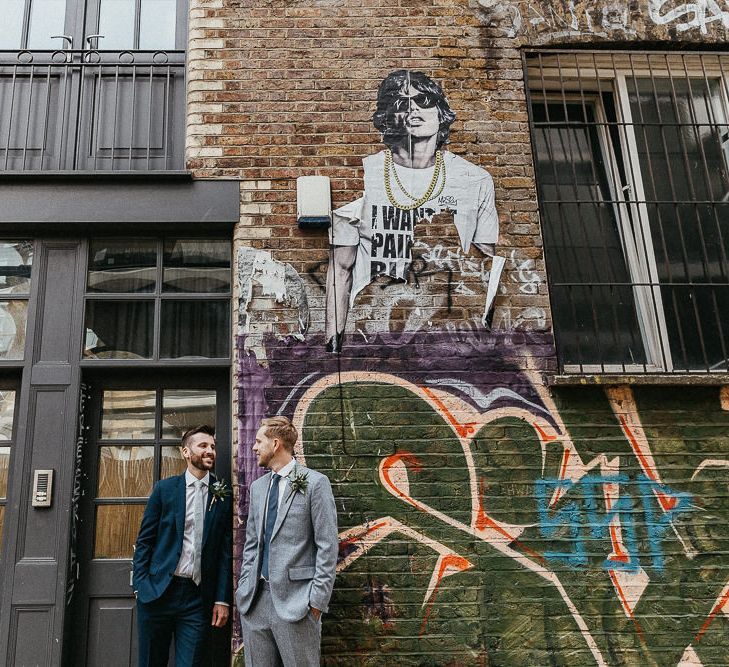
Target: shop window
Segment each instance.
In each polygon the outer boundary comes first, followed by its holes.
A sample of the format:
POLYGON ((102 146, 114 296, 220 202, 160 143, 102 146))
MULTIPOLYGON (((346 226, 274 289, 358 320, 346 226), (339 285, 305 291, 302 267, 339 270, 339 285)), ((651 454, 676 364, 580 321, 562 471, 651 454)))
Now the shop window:
POLYGON ((530 120, 554 326, 562 372, 645 372, 672 373, 729 371, 729 230, 725 229, 729 203, 729 103, 727 96, 729 58, 720 54, 561 52, 531 52, 526 55, 530 101, 530 120))
POLYGON ((16 394, 14 390, 0 388, 0 545, 2 542, 5 513, 7 501, 11 454, 14 438, 14 421, 16 394))
POLYGON ((0 241, 0 360, 23 360, 28 316, 28 303, 31 285, 31 273, 33 258, 33 246, 31 241, 0 241))
POLYGON ((84 354, 85 359, 124 360, 226 359, 230 357, 231 243, 227 240, 199 239, 98 239, 91 241, 87 285, 84 354))

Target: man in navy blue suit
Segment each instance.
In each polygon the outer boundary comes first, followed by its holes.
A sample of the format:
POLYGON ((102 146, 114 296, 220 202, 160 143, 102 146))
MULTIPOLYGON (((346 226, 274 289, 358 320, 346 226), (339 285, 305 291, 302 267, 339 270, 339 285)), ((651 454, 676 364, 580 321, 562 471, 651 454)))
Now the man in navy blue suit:
POLYGON ((230 489, 211 474, 216 458, 214 432, 210 426, 198 426, 187 431, 182 437, 181 452, 187 464, 186 473, 159 481, 155 486, 146 507, 136 542, 133 563, 133 583, 137 600, 139 667, 165 667, 168 663, 170 642, 175 637, 175 667, 193 667, 201 664, 206 655, 211 626, 222 627, 228 622, 232 591, 231 583, 232 577, 232 502, 230 489))

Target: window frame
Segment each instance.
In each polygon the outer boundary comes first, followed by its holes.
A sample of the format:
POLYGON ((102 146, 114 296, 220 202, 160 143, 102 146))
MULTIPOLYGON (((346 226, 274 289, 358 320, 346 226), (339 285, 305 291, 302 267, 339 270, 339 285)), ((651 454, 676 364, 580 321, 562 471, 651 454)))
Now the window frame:
MULTIPOLYGON (((125 367, 150 366, 229 366, 232 358, 233 286, 233 240, 223 235, 199 236, 188 234, 168 234, 161 235, 138 236, 137 240, 154 240, 156 244, 155 289, 151 292, 90 292, 88 288, 88 279, 91 267, 90 261, 86 270, 84 294, 82 337, 80 343, 80 366, 89 368, 102 366, 125 367), (86 322, 87 304, 93 301, 109 302, 118 301, 154 302, 152 357, 132 359, 96 358, 86 356, 86 322), (228 326, 224 334, 229 337, 227 355, 223 357, 192 357, 170 358, 160 356, 161 324, 162 304, 166 301, 198 301, 202 302, 223 301, 227 302, 228 326), (225 292, 167 292, 163 291, 164 247, 167 240, 208 242, 206 241, 223 241, 229 244, 230 272, 229 289, 225 292)), ((88 242, 88 252, 90 257, 92 243, 96 240, 115 240, 130 241, 124 237, 112 236, 92 236, 88 242)))
MULTIPOLYGON (((692 96, 691 81, 700 77, 708 85, 711 80, 718 81, 720 106, 724 118, 716 120, 714 106, 708 105, 713 133, 727 138, 720 143, 726 166, 729 171, 729 68, 722 67, 721 52, 698 53, 590 51, 529 49, 522 52, 535 174, 538 179, 535 127, 532 111, 534 104, 569 103, 593 104, 595 125, 599 139, 600 157, 604 160, 606 177, 615 199, 613 203, 623 254, 632 284, 635 301, 635 312, 646 357, 645 363, 567 363, 561 360, 558 341, 558 361, 563 373, 577 375, 614 374, 674 374, 676 370, 672 354, 661 287, 669 284, 660 280, 644 182, 645 174, 640 162, 635 122, 631 108, 628 79, 678 79, 687 81, 692 96), (610 139, 602 96, 607 93, 612 94, 621 157, 615 155, 614 139, 610 139), (652 58, 664 56, 663 68, 652 67, 652 58), (635 66, 634 57, 645 59, 647 67, 635 66), (556 60, 556 65, 543 65, 542 56, 556 60), (718 66, 704 61, 703 55, 716 59, 718 66), (570 61, 566 68, 559 60, 561 54, 570 61), (529 77, 530 66, 539 71, 535 77, 529 77), (619 177, 621 158, 624 172, 624 180, 619 177), (682 68, 677 70, 673 59, 677 59, 682 68), (618 193, 628 190, 628 197, 618 193), (697 58, 700 65, 690 61, 697 58)), ((699 368, 678 371, 692 374, 727 373, 727 369, 699 368)), ((693 119, 686 127, 697 129, 698 123, 693 119)), ((552 281, 547 270, 549 288, 552 293, 552 281)), ((692 104, 689 110, 693 118, 695 112, 692 104)), ((543 206, 540 201, 540 213, 543 217, 543 206)), ((675 109, 675 92, 672 102, 675 109)))

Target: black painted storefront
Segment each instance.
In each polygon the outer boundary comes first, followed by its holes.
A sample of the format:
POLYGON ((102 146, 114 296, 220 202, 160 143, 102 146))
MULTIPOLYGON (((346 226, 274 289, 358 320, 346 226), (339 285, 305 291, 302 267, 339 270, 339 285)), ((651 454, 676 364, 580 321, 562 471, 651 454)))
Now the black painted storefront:
MULTIPOLYGON (((111 626, 105 629, 93 624, 94 609, 89 602, 89 581, 95 566, 88 550, 94 541, 88 531, 94 521, 83 521, 90 509, 78 500, 89 495, 99 443, 85 433, 99 431, 93 425, 104 389, 141 389, 163 397, 166 387, 190 387, 217 393, 217 421, 221 450, 219 471, 230 478, 230 351, 218 358, 88 359, 84 354, 87 265, 91 240, 105 237, 128 238, 131 243, 140 238, 211 238, 232 240, 232 230, 239 217, 239 184, 234 181, 196 181, 187 176, 146 174, 142 176, 107 178, 80 175, 62 178, 17 177, 0 183, 0 240, 33 240, 33 259, 23 360, 0 360, 0 385, 16 390, 14 429, 10 458, 0 554, 0 664, 11 665, 134 664, 133 654, 128 560, 119 559, 102 564, 110 574, 98 580, 112 584, 103 594, 110 602, 105 608, 111 626), (44 508, 30 506, 35 470, 54 470, 52 506, 44 508), (99 640, 109 653, 100 664, 99 640)), ((163 446, 149 440, 158 470, 163 446)), ((222 295, 230 304, 230 293, 222 295)))

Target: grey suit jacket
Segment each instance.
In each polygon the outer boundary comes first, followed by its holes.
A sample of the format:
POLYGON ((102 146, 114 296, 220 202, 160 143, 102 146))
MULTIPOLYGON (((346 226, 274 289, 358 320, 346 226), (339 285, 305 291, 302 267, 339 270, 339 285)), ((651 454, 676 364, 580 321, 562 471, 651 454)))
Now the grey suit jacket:
MULTIPOLYGON (((333 589, 338 551, 338 537, 336 507, 329 480, 326 476, 296 463, 297 474, 307 474, 308 486, 305 492, 291 493, 289 477, 285 481, 286 486, 272 534, 269 555, 269 579, 271 595, 276 612, 281 619, 293 622, 304 618, 311 606, 326 613, 333 589)), ((247 614, 259 585, 266 501, 271 474, 268 473, 254 482, 250 490, 250 504, 241 572, 235 597, 237 607, 241 615, 247 614)))

